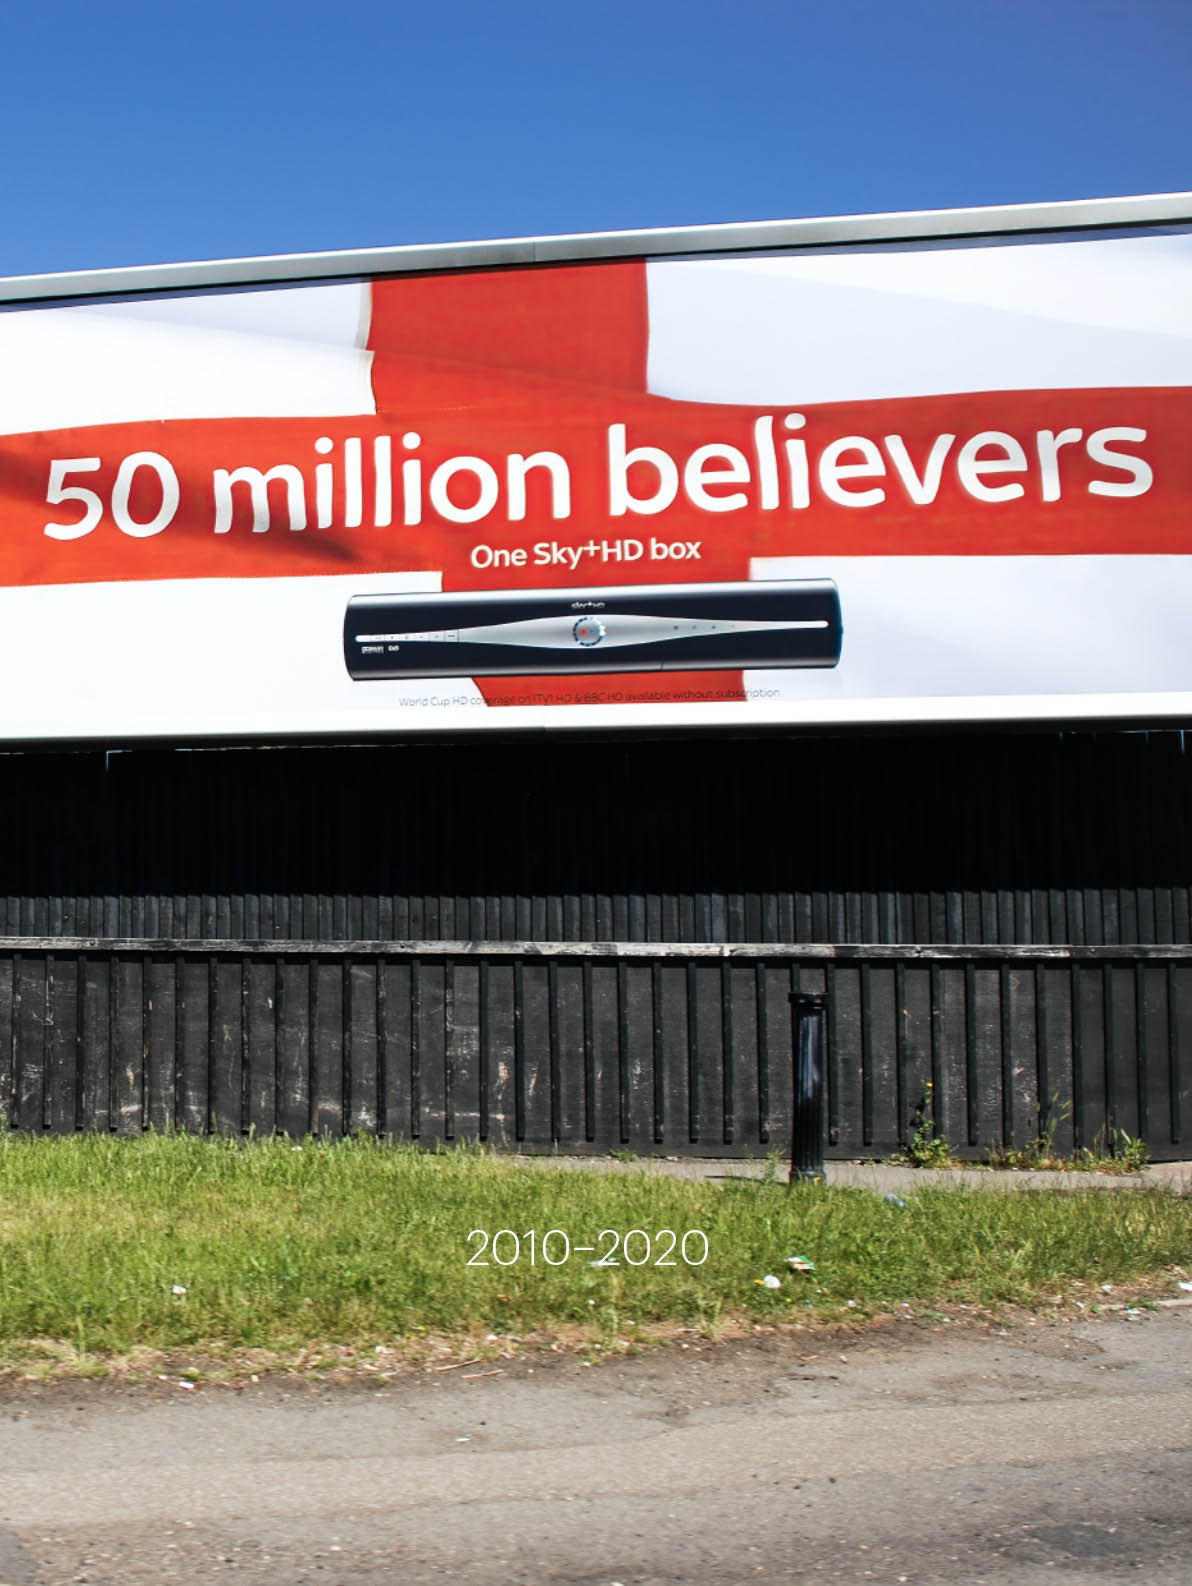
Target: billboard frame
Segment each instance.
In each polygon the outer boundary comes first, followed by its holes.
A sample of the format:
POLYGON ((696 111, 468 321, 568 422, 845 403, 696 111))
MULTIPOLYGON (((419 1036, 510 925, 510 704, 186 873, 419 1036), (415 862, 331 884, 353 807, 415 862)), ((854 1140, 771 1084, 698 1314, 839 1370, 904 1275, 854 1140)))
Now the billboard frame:
POLYGON ((1192 190, 1174 193, 1079 200, 646 229, 274 255, 28 275, 0 278, 0 304, 224 287, 605 260, 825 247, 1174 224, 1192 221, 1192 190))

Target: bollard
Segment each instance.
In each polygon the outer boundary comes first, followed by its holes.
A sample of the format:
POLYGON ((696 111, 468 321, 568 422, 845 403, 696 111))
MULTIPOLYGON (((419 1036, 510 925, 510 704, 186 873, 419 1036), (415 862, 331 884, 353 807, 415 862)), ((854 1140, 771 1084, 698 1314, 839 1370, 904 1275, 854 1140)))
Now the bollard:
POLYGON ((825 995, 813 993, 790 993, 789 998, 792 1010, 794 1078, 793 1133, 790 1182, 800 1179, 823 1180, 823 1068, 825 995))

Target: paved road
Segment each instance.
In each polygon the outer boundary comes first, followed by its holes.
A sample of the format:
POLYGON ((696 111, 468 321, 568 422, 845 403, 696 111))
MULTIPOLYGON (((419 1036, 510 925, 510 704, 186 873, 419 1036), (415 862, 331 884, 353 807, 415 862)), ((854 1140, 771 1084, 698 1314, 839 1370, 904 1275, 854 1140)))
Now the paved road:
POLYGON ((560 1357, 506 1366, 499 1377, 426 1372, 384 1388, 117 1389, 85 1385, 9 1388, 0 1398, 0 1581, 21 1585, 249 1582, 280 1586, 420 1586, 447 1581, 585 1586, 841 1581, 939 1586, 1075 1586, 1145 1580, 1148 1586, 1184 1586, 1192 1576, 1192 1309, 1168 1309, 1142 1318, 1017 1326, 1007 1335, 943 1326, 874 1341, 808 1342, 795 1337, 674 1350, 594 1368, 560 1357))

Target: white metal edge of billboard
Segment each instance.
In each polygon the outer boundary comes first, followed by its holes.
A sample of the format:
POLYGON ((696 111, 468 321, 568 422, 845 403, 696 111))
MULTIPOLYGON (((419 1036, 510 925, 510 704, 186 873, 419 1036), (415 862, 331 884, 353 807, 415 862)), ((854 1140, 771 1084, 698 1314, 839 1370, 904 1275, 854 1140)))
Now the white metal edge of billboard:
POLYGON ((418 711, 416 720, 356 721, 346 724, 338 714, 283 724, 247 716, 217 725, 208 721, 184 735, 158 731, 138 733, 119 730, 7 737, 0 731, 4 752, 44 748, 59 744, 120 746, 175 745, 198 748, 228 745, 372 742, 440 738, 465 740, 481 735, 509 733, 525 736, 586 733, 727 730, 733 734, 774 729, 814 734, 826 728, 928 730, 955 727, 1014 727, 1113 726, 1138 733, 1152 728, 1183 729, 1192 719, 1192 693, 1185 691, 1139 693, 959 696, 804 702, 797 715, 778 705, 703 702, 686 704, 506 707, 470 710, 464 723, 459 709, 418 711), (549 724, 541 718, 545 707, 553 711, 549 724))
POLYGON ((1082 200, 649 229, 267 256, 0 278, 0 303, 274 283, 664 255, 729 252, 1099 228, 1192 221, 1192 192, 1082 200))

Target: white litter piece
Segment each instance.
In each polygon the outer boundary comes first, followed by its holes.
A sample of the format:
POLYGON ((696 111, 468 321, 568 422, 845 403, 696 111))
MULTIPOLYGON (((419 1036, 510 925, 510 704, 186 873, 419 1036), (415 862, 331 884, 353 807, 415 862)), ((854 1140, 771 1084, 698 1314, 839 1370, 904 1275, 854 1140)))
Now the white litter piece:
POLYGON ((179 1284, 173 1284, 171 1291, 174 1296, 184 1296, 188 1293, 187 1287, 179 1284))
POLYGON ((761 1280, 761 1286, 767 1289, 774 1290, 781 1287, 781 1280, 776 1276, 772 1274, 766 1274, 761 1280))

